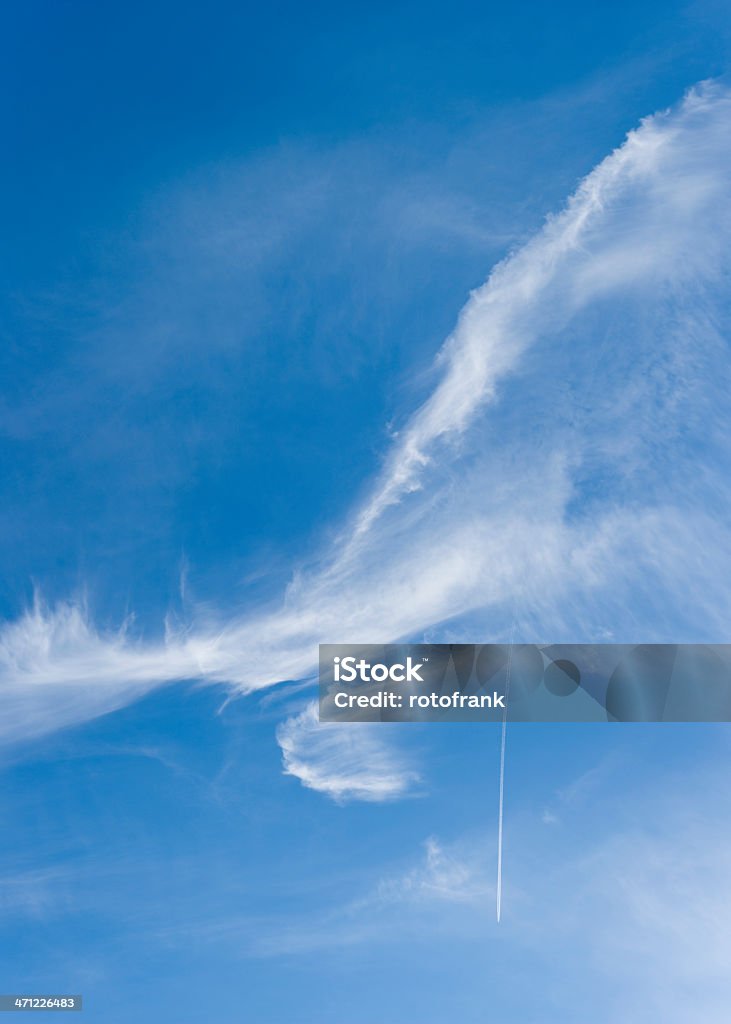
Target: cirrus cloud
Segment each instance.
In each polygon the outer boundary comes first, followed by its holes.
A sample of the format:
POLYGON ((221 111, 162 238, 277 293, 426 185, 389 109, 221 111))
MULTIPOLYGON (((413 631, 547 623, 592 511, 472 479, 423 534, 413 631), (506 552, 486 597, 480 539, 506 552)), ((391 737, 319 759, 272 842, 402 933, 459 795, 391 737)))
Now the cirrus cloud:
POLYGON ((476 614, 485 640, 515 621, 527 638, 578 639, 715 640, 723 633, 731 539, 727 515, 731 461, 728 396, 731 375, 725 329, 731 197, 731 93, 713 82, 694 89, 677 108, 649 118, 583 180, 565 207, 529 242, 504 260, 470 298, 436 361, 434 390, 398 431, 378 477, 332 547, 306 572, 296 573, 282 601, 236 613, 202 616, 147 642, 128 624, 116 631, 99 630, 83 605, 35 606, 0 630, 0 684, 5 712, 0 734, 6 740, 32 735, 114 709, 155 686, 185 678, 226 684, 244 692, 312 674, 318 641, 376 641, 419 635, 445 621, 476 614))

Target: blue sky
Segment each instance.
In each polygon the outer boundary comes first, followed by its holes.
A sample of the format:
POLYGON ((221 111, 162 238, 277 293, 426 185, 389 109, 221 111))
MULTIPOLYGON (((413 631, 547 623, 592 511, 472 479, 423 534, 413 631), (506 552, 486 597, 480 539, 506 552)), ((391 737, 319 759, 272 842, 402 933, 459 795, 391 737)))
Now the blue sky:
POLYGON ((728 57, 731 23, 724 4, 244 5, 28 3, 4 11, 1 106, 4 126, 0 434, 0 645, 1 743, 0 990, 83 991, 90 1021, 485 1021, 725 1021, 731 836, 724 816, 730 733, 723 727, 515 727, 509 732, 503 921, 494 923, 498 740, 495 730, 471 726, 318 726, 310 686, 318 641, 459 640, 726 642, 729 573, 728 242, 731 234, 728 57))

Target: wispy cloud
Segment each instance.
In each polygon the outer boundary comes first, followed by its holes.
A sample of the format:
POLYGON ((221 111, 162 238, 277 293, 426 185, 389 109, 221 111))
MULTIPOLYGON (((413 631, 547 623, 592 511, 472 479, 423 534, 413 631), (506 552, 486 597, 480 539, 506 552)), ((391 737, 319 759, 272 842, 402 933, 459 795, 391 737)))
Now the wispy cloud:
POLYGON ((238 918, 198 924, 193 931, 198 940, 238 942, 247 955, 255 957, 306 955, 332 949, 385 941, 400 941, 408 934, 412 939, 428 937, 436 924, 440 936, 451 934, 464 935, 482 931, 489 916, 486 910, 494 896, 494 883, 488 878, 483 844, 474 840, 447 843, 432 835, 409 863, 393 864, 389 871, 359 891, 356 883, 351 897, 332 906, 302 915, 262 917, 256 920, 238 918))
POLYGON ((58 914, 72 906, 73 902, 68 890, 69 872, 59 867, 42 868, 9 874, 0 875, 0 908, 5 916, 13 916, 22 915, 41 919, 47 915, 58 914))
POLYGON ((716 800, 718 778, 727 772, 726 757, 692 769, 685 777, 667 767, 651 779, 635 780, 635 791, 617 790, 616 776, 600 767, 603 779, 594 796, 598 811, 594 815, 584 807, 568 808, 559 840, 554 830, 548 840, 536 843, 541 852, 540 865, 528 853, 525 822, 520 827, 511 870, 513 887, 506 942, 529 948, 537 972, 548 971, 551 980, 545 985, 546 1020, 585 1019, 588 1014, 604 1024, 658 1019, 680 1024, 700 1019, 718 1024, 725 1020, 731 991, 727 968, 731 945, 726 924, 731 907, 731 833, 722 806, 716 800), (582 949, 580 971, 562 959, 559 950, 582 949), (596 991, 605 993, 599 1007, 596 991))
POLYGON ((728 214, 716 220, 720 208, 725 211, 728 177, 722 165, 729 143, 726 127, 731 103, 728 96, 713 86, 691 92, 679 112, 651 117, 581 183, 562 214, 549 220, 542 232, 492 271, 487 283, 472 295, 439 357, 445 371, 441 382, 403 430, 374 493, 357 517, 354 535, 357 540, 390 505, 418 487, 436 442, 464 433, 480 407, 495 398, 497 383, 515 368, 522 355, 542 337, 551 337, 582 309, 603 297, 642 287, 659 288, 690 283, 694 278, 715 279, 723 270, 723 246, 717 233, 708 232, 706 244, 699 246, 699 228, 728 227, 728 214), (701 144, 701 155, 693 151, 693 137, 701 144))
POLYGON ((564 210, 497 268, 469 300, 437 360, 438 382, 428 399, 402 426, 369 495, 316 567, 295 575, 282 602, 248 612, 194 620, 159 642, 144 642, 129 629, 103 634, 80 606, 35 607, 0 632, 0 676, 5 710, 0 732, 6 739, 36 733, 115 708, 150 687, 183 678, 220 682, 248 691, 311 674, 318 641, 383 641, 421 633, 432 625, 482 608, 491 614, 486 639, 513 618, 529 639, 550 634, 552 639, 717 639, 725 627, 731 541, 727 519, 729 451, 729 359, 723 336, 731 213, 730 94, 718 84, 694 89, 677 109, 649 118, 581 183, 564 210))
POLYGON ((377 724, 359 723, 352 724, 319 723, 316 703, 312 702, 300 713, 286 719, 277 729, 277 740, 281 748, 285 773, 299 779, 304 786, 322 793, 341 803, 354 799, 373 802, 381 802, 399 798, 410 792, 419 780, 418 774, 394 745, 387 743, 382 729, 377 724))
POLYGON ((445 846, 437 837, 432 836, 425 841, 423 859, 414 867, 401 874, 381 880, 371 898, 372 901, 386 903, 436 900, 457 903, 472 903, 478 899, 485 907, 487 899, 494 894, 494 881, 487 878, 486 852, 478 847, 445 846))

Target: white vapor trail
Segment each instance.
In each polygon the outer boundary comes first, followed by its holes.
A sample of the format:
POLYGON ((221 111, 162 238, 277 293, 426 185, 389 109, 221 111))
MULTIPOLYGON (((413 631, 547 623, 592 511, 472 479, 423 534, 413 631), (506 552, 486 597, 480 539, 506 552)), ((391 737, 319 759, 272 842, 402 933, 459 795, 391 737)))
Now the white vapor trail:
POLYGON ((507 718, 512 665, 514 629, 512 630, 506 672, 505 708, 502 721, 501 733, 499 781, 498 828, 497 859, 496 908, 496 918, 498 925, 501 919, 502 897, 503 834, 504 796, 505 772, 505 760, 507 729, 507 718))
POLYGON ((583 180, 565 208, 526 244, 496 267, 485 284, 471 295, 437 360, 440 382, 398 435, 368 499, 355 512, 341 539, 315 569, 295 577, 281 603, 182 628, 153 643, 136 639, 130 626, 113 633, 99 630, 84 607, 72 602, 48 609, 39 600, 25 615, 0 627, 0 740, 19 739, 109 711, 164 683, 187 679, 224 683, 244 692, 312 674, 319 642, 383 642, 410 636, 480 608, 490 608, 496 633, 508 623, 508 608, 520 609, 520 630, 554 639, 620 639, 622 633, 658 640, 721 639, 731 571, 728 483, 731 461, 730 366, 723 326, 727 314, 731 213, 731 92, 713 82, 693 89, 677 108, 649 118, 583 180))
POLYGON ((502 894, 502 869, 503 847, 503 824, 504 802, 505 756, 507 724, 506 716, 503 716, 501 736, 499 780, 498 827, 497 858, 496 912, 496 919, 499 925, 501 918, 502 894))

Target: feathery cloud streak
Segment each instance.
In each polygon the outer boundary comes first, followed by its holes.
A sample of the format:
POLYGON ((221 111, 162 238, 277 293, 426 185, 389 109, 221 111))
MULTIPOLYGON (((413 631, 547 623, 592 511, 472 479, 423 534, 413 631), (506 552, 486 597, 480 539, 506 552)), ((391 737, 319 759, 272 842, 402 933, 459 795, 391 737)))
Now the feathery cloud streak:
POLYGON ((126 628, 112 634, 98 631, 83 608, 72 604, 47 610, 41 603, 0 632, 0 684, 5 712, 0 735, 11 740, 117 708, 153 686, 184 679, 229 683, 247 691, 311 673, 318 641, 384 641, 416 633, 477 608, 491 609, 493 630, 517 614, 525 630, 565 638, 616 636, 627 630, 656 638, 705 639, 721 629, 728 576, 727 471, 731 464, 725 396, 730 364, 721 326, 729 301, 725 279, 731 219, 731 94, 713 83, 692 91, 677 109, 648 119, 583 181, 566 206, 529 243, 496 267, 485 285, 473 293, 437 360, 439 383, 398 434, 373 489, 332 551, 312 570, 295 576, 282 604, 169 633, 163 642, 142 643, 126 628))

